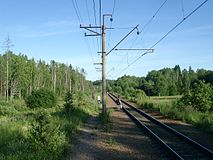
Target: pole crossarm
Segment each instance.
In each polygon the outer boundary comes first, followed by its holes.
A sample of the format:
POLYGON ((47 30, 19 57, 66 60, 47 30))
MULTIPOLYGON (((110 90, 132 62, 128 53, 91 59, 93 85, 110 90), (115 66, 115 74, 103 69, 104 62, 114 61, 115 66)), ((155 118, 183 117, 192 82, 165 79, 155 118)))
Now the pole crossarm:
POLYGON ((127 34, 113 47, 106 55, 106 56, 110 53, 123 41, 136 29, 138 29, 139 24, 135 27, 127 34))
POLYGON ((88 28, 84 28, 87 30, 91 32, 96 34, 97 35, 101 35, 101 34, 88 28))
POLYGON ((132 51, 130 50, 135 51, 144 51, 144 50, 150 53, 153 53, 154 51, 154 49, 148 48, 150 49, 142 48, 121 48, 119 49, 115 49, 116 51, 120 50, 121 51, 125 51, 129 50, 132 51))
POLYGON ((88 25, 90 26, 84 26, 80 25, 80 28, 101 28, 101 26, 94 26, 88 25))
POLYGON ((102 65, 102 63, 92 63, 95 65, 102 65))
POLYGON ((90 26, 84 26, 80 25, 80 28, 82 28, 87 30, 95 34, 89 34, 85 33, 85 36, 101 36, 101 34, 91 29, 94 29, 101 28, 101 26, 94 26, 88 25, 90 26))

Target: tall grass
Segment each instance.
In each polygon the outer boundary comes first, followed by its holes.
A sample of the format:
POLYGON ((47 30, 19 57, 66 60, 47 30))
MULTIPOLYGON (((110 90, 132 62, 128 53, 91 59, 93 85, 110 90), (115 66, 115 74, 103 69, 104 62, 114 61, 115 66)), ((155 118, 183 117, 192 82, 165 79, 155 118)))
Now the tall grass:
POLYGON ((184 106, 183 104, 179 103, 178 102, 178 98, 179 100, 180 96, 173 96, 171 97, 167 96, 165 97, 148 97, 142 101, 135 100, 136 103, 144 108, 147 108, 157 110, 163 115, 170 118, 175 119, 181 120, 185 122, 193 124, 193 125, 202 130, 206 132, 213 133, 213 112, 209 112, 203 113, 198 111, 194 109, 190 106, 184 106))
POLYGON ((108 110, 104 113, 100 113, 99 115, 100 121, 103 126, 103 130, 106 132, 110 132, 111 131, 113 127, 112 118, 112 114, 113 110, 108 110))
POLYGON ((63 159, 64 152, 68 146, 69 138, 75 135, 78 129, 86 120, 89 116, 98 111, 98 106, 92 100, 87 98, 82 103, 76 103, 75 109, 71 113, 66 113, 62 102, 58 105, 56 107, 44 109, 42 108, 35 109, 31 109, 27 108, 23 100, 15 100, 8 103, 4 101, 0 101, 0 160, 40 160, 49 159, 47 160, 63 159), (33 137, 33 133, 37 134, 37 130, 39 126, 36 117, 42 112, 48 113, 48 122, 44 126, 44 131, 41 131, 42 134, 39 136, 41 138, 44 132, 45 143, 43 147, 40 145, 36 146, 37 143, 44 143, 39 138, 33 137))

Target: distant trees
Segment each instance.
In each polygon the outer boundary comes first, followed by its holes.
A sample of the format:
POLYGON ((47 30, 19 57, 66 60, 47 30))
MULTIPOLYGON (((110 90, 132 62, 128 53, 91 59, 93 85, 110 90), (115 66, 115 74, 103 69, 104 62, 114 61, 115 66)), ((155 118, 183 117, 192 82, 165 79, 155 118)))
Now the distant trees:
POLYGON ((183 68, 182 72, 179 65, 177 65, 173 68, 165 68, 157 71, 155 70, 148 72, 147 76, 145 77, 141 77, 129 76, 125 75, 121 77, 114 81, 109 81, 108 85, 108 89, 109 91, 113 91, 124 95, 131 95, 132 92, 139 89, 144 91, 148 96, 161 96, 180 95, 185 93, 189 93, 192 88, 194 87, 194 83, 198 82, 198 80, 203 80, 208 83, 213 84, 213 71, 203 69, 199 69, 195 72, 190 66, 188 70, 184 69, 183 68))
MULTIPOLYGON (((49 64, 42 60, 36 61, 34 59, 30 59, 25 55, 21 54, 17 55, 10 51, 7 52, 8 58, 8 68, 9 72, 8 77, 8 95, 10 100, 14 97, 20 98, 25 97, 31 94, 33 90, 36 90, 44 88, 53 91, 56 95, 60 96, 64 96, 69 91, 73 90, 78 91, 87 92, 87 90, 92 88, 92 82, 86 81, 85 76, 86 72, 82 69, 74 69, 71 65, 67 65, 63 63, 59 63, 52 60, 49 64)), ((7 89, 6 85, 7 79, 6 70, 7 72, 6 65, 6 53, 0 56, 0 98, 5 98, 7 93, 7 89)))

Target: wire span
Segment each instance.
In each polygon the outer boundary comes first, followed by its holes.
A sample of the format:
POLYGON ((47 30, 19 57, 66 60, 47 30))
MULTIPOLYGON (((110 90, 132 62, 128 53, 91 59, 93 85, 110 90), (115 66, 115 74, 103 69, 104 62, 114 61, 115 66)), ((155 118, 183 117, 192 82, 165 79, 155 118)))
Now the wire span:
MULTIPOLYGON (((161 38, 148 49, 154 48, 157 44, 158 44, 164 39, 171 33, 186 20, 192 15, 208 1, 209 0, 206 0, 198 6, 191 12, 179 22, 171 29, 161 38)), ((145 52, 143 53, 137 58, 133 61, 127 66, 116 75, 117 76, 119 75, 127 69, 132 65, 135 63, 142 57, 151 52, 145 52)))

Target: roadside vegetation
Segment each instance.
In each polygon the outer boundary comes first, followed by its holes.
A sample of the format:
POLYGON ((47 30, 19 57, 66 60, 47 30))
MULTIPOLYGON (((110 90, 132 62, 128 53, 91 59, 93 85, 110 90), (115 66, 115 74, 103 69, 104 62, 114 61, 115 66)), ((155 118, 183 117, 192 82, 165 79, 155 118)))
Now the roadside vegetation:
MULTIPOLYGON (((33 159, 48 159, 52 160, 59 159, 63 159, 63 156, 69 144, 69 139, 76 134, 77 130, 86 120, 90 115, 98 111, 97 104, 89 98, 83 93, 75 93, 72 100, 74 102, 70 104, 70 94, 68 93, 65 99, 65 103, 60 99, 55 107, 42 107, 32 108, 27 106, 23 100, 17 100, 9 101, 8 103, 3 100, 0 101, 0 159, 5 160, 16 160, 24 159, 28 160, 33 159), (79 103, 80 96, 84 96, 84 102, 79 103)), ((44 101, 48 100, 52 105, 51 98, 44 101)), ((33 104, 34 103, 42 102, 34 100, 33 104)), ((44 91, 39 91, 40 93, 45 94, 44 91)))
POLYGON ((9 51, 0 56, 0 160, 55 160, 63 159, 64 155, 71 142, 72 138, 76 136, 78 128, 86 121, 88 117, 99 111, 94 95, 96 91, 91 82, 85 79, 85 73, 84 69, 74 68, 70 65, 65 64, 52 61, 49 64, 42 60, 36 61, 33 59, 28 59, 27 56, 21 54, 17 55, 9 51), (6 65, 8 59, 8 71, 6 65))
POLYGON ((168 68, 162 69, 158 71, 150 71, 146 77, 124 76, 120 78, 115 81, 110 81, 109 84, 108 90, 117 94, 129 100, 134 102, 140 106, 144 108, 154 109, 159 111, 163 115, 174 119, 178 119, 192 124, 204 131, 208 132, 213 133, 213 71, 208 71, 203 69, 199 69, 195 72, 190 67, 188 71, 185 69, 181 71, 178 65, 173 68, 168 68))
POLYGON ((109 132, 112 131, 113 126, 112 115, 113 110, 108 110, 104 113, 101 112, 99 115, 100 121, 103 127, 103 129, 105 132, 109 132))

